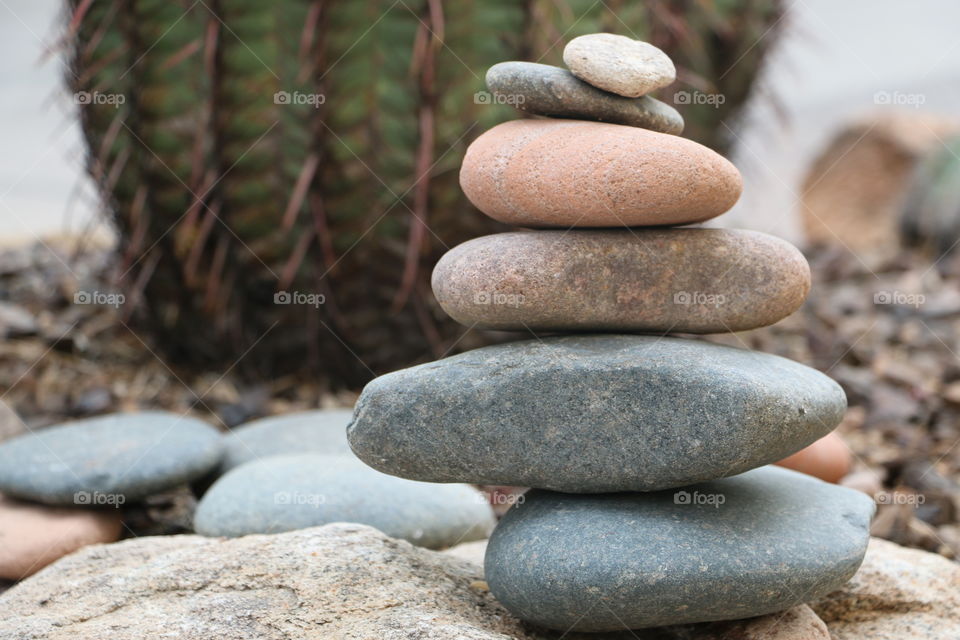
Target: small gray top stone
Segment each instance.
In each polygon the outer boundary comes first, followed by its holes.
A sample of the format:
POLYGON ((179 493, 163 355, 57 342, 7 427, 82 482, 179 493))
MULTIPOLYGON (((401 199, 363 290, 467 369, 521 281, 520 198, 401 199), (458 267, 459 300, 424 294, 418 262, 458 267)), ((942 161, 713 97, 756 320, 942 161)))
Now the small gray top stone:
POLYGON ((568 43, 563 52, 563 61, 575 76, 600 89, 627 97, 635 98, 672 83, 676 77, 675 65, 664 52, 648 43, 609 33, 595 33, 575 38, 568 43))
POLYGON ((438 548, 485 538, 493 528, 494 516, 485 496, 474 488, 459 484, 437 485, 406 480, 383 474, 366 466, 356 459, 339 456, 304 454, 271 457, 237 466, 217 481, 201 499, 195 515, 195 530, 203 535, 234 537, 258 533, 277 533, 337 522, 353 522, 372 526, 392 537, 401 538, 419 546, 438 548))
POLYGON ((548 65, 525 62, 512 61, 495 64, 486 73, 486 86, 496 96, 523 111, 542 116, 588 120, 638 127, 665 133, 678 135, 683 132, 684 122, 682 116, 672 107, 651 97, 629 98, 603 91, 578 79, 567 70, 548 65))
POLYGON ((603 631, 744 618, 780 611, 806 601, 815 600, 839 588, 855 573, 865 555, 874 503, 867 495, 784 469, 767 466, 738 476, 674 490, 651 493, 576 495, 533 490, 504 516, 488 543, 484 573, 494 596, 518 617, 554 630, 603 631))
POLYGON ((168 412, 150 411, 146 412, 112 414, 58 425, 14 438, 0 444, 0 491, 9 495, 55 505, 117 505, 151 495, 191 481, 211 471, 220 461, 222 454, 221 435, 215 428, 197 419, 168 412))
POLYGON ((249 461, 277 455, 312 453, 353 456, 346 438, 346 428, 352 417, 353 409, 330 409, 299 412, 259 419, 235 427, 228 435, 224 436, 225 452, 220 468, 222 473, 249 461))

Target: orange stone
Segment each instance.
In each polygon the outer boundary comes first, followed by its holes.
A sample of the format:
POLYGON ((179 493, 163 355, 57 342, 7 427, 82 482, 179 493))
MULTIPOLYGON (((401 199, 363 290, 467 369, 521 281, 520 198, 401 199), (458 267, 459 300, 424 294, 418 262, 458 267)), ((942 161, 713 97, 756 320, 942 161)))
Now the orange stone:
POLYGON ((475 140, 467 150, 460 172, 460 186, 473 204, 489 216, 504 223, 532 227, 611 227, 691 224, 716 217, 734 205, 743 189, 740 174, 730 162, 710 149, 687 139, 630 126, 574 120, 535 119, 510 121, 494 127, 475 140))
POLYGON ((803 449, 775 464, 779 466, 810 475, 818 478, 827 482, 836 483, 849 473, 852 463, 852 456, 849 448, 836 432, 831 432, 803 449))
POLYGON ((62 557, 87 545, 117 541, 121 531, 121 514, 115 509, 98 511, 78 508, 54 507, 21 501, 0 495, 0 579, 19 580, 29 576, 62 557))

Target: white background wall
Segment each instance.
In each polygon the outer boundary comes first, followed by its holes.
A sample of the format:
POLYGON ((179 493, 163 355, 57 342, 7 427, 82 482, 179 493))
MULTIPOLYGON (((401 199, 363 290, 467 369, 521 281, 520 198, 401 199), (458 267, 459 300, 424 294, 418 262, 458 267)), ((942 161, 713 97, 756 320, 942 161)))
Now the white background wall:
MULTIPOLYGON (((923 95, 923 109, 960 115, 960 1, 946 0, 788 0, 789 11, 785 23, 788 32, 769 67, 766 80, 781 100, 788 122, 784 128, 765 102, 756 104, 733 159, 745 174, 745 195, 737 208, 726 217, 725 224, 751 227, 793 237, 796 226, 795 205, 804 168, 838 126, 856 114, 876 108, 873 95, 878 91, 923 95)), ((0 243, 82 228, 94 216, 93 191, 83 176, 82 149, 70 99, 60 87, 63 67, 59 54, 40 62, 45 48, 55 41, 61 2, 57 0, 0 0, 0 243)))
MULTIPOLYGON (((768 101, 755 102, 733 158, 744 175, 744 195, 736 208, 721 219, 725 226, 745 226, 798 240, 797 203, 806 169, 841 126, 858 116, 892 108, 874 101, 879 91, 893 99, 922 101, 922 110, 960 117, 960 2, 949 0, 788 0, 789 13, 785 20, 786 35, 772 57, 763 78, 782 104, 786 125, 775 114, 768 101)), ((897 108, 908 110, 918 108, 904 103, 897 108)))
POLYGON ((59 55, 43 57, 45 52, 55 41, 61 7, 59 0, 0 0, 0 147, 0 243, 33 238, 37 234, 52 234, 81 228, 93 216, 92 191, 83 174, 83 157, 79 129, 73 118, 74 106, 62 86, 61 74, 65 72, 59 55), (74 190, 78 185, 87 187, 78 194, 74 190))

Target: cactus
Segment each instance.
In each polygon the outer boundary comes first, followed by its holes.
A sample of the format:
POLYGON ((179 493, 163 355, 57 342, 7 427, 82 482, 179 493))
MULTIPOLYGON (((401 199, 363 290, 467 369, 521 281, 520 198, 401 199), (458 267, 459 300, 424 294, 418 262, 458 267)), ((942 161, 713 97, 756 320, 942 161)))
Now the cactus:
POLYGON ((901 240, 907 246, 918 247, 942 256, 953 251, 960 240, 960 136, 953 136, 918 161, 905 196, 900 218, 901 240))
POLYGON ((484 104, 483 73, 493 63, 518 58, 560 65, 563 45, 574 36, 604 29, 646 39, 665 49, 677 62, 682 86, 725 96, 722 104, 681 104, 692 137, 722 151, 725 144, 720 119, 730 120, 746 100, 782 12, 778 0, 644 2, 576 0, 366 0, 291 0, 275 3, 246 0, 68 0, 71 91, 124 98, 111 104, 92 99, 80 107, 89 167, 120 235, 119 282, 128 292, 134 324, 171 361, 238 368, 246 376, 262 379, 307 368, 333 386, 354 386, 393 368, 483 343, 485 335, 463 333, 439 312, 429 291, 429 269, 448 247, 498 227, 472 211, 457 187, 457 169, 466 145, 483 130, 515 115, 508 106, 484 104))

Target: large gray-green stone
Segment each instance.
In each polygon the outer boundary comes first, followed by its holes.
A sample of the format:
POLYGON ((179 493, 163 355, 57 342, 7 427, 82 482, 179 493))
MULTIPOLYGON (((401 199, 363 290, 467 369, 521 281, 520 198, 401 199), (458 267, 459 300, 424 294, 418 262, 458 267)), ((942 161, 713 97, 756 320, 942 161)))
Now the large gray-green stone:
POLYGON ((211 471, 219 464, 222 454, 222 437, 215 428, 199 420, 174 413, 152 411, 112 414, 58 425, 14 438, 0 444, 0 492, 17 497, 55 505, 116 506, 188 483, 211 471))
POLYGON ((441 548, 464 542, 485 538, 493 527, 494 517, 485 495, 471 487, 463 485, 437 485, 401 479, 375 471, 354 458, 315 454, 270 457, 236 467, 218 480, 204 495, 197 508, 194 521, 196 531, 204 535, 234 537, 258 533, 277 533, 338 522, 352 522, 372 526, 392 537, 401 538, 427 548, 441 548))
POLYGON ((224 437, 225 450, 220 472, 225 472, 243 463, 272 456, 305 453, 315 453, 353 456, 346 438, 346 428, 351 419, 353 409, 329 409, 300 412, 269 417, 248 422, 231 430, 230 434, 224 437))
POLYGON ((565 69, 537 63, 514 61, 499 63, 491 67, 486 74, 487 87, 497 99, 529 113, 546 116, 598 121, 644 128, 660 132, 680 135, 684 125, 682 117, 674 108, 649 96, 630 98, 603 91, 579 79, 565 69))
POLYGON ((649 493, 578 495, 532 490, 506 514, 491 537, 485 557, 485 577, 495 598, 520 618, 543 626, 559 630, 598 631, 744 618, 771 613, 823 597, 843 585, 854 574, 865 554, 874 504, 866 495, 781 468, 765 467, 734 477, 674 490, 649 493))
POLYGON ((781 459, 822 437, 840 422, 847 402, 840 386, 817 371, 780 357, 693 340, 633 335, 577 335, 537 339, 487 347, 381 376, 366 385, 347 433, 353 451, 369 465, 384 472, 415 480, 537 487, 577 493, 662 489, 732 475, 781 459))

